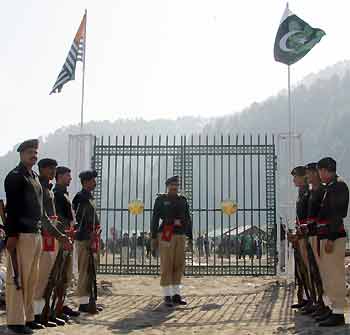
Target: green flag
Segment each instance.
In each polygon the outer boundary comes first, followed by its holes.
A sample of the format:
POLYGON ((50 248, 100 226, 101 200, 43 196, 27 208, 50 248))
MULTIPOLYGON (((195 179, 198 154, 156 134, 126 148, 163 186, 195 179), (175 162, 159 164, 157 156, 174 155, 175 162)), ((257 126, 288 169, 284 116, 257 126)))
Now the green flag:
POLYGON ((276 61, 289 65, 294 64, 306 55, 322 38, 325 34, 324 30, 313 28, 308 24, 290 11, 288 7, 287 7, 282 18, 276 37, 274 48, 274 57, 276 61))

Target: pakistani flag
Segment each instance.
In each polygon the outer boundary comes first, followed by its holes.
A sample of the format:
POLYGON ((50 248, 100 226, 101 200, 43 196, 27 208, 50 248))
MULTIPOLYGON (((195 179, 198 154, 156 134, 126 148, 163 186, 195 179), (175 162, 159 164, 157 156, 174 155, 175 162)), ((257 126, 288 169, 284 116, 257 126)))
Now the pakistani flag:
POLYGON ((287 7, 282 18, 275 41, 274 50, 274 57, 276 61, 289 65, 294 64, 306 55, 322 38, 325 34, 324 30, 313 28, 297 16, 290 11, 288 7, 287 7))

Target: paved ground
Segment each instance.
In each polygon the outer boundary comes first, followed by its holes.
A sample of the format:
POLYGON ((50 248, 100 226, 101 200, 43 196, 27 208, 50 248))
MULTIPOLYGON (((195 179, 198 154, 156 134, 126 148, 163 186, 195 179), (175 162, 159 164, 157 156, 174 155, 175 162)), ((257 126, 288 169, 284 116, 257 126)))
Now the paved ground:
MULTIPOLYGON (((294 313, 289 307, 294 299, 294 291, 293 287, 273 277, 260 278, 220 277, 186 278, 184 291, 189 302, 188 306, 174 309, 167 309, 161 303, 157 279, 152 277, 110 277, 104 276, 102 279, 112 282, 112 289, 100 289, 102 295, 98 302, 105 306, 105 311, 94 317, 80 317, 68 326, 36 332, 38 335, 45 334, 95 335, 116 334, 144 334, 148 335, 171 334, 219 334, 242 335, 301 334, 305 335, 332 334, 350 334, 350 327, 328 330, 322 330, 316 327, 311 319, 294 313)), ((5 312, 0 312, 0 334, 6 334, 5 319, 5 312)))

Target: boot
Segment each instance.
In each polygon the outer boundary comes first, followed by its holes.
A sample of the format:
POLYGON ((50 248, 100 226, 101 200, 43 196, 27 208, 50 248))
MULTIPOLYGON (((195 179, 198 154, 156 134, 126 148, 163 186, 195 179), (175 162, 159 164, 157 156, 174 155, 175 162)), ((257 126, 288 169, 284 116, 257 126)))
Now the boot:
POLYGON ((181 296, 177 294, 178 295, 174 295, 172 298, 172 300, 175 305, 187 305, 187 302, 181 299, 183 298, 181 296))
POLYGON ((9 331, 15 334, 32 334, 34 333, 33 330, 26 326, 22 325, 8 325, 7 327, 9 331))
POLYGON ((72 310, 70 307, 69 307, 65 305, 62 310, 63 313, 71 317, 77 317, 81 314, 77 311, 72 310))
POLYGON ((322 327, 329 327, 344 326, 345 324, 345 319, 344 314, 331 314, 327 319, 319 323, 319 326, 322 327))
POLYGON ((38 323, 34 321, 28 321, 30 322, 26 322, 26 327, 27 327, 33 330, 40 330, 45 329, 45 326, 40 323, 38 323))
POLYGON ((174 307, 174 305, 171 297, 170 296, 166 296, 165 298, 164 296, 164 303, 166 306, 172 308, 170 307, 174 307))
POLYGON ((315 318, 316 323, 317 322, 321 322, 324 321, 329 318, 332 314, 332 311, 327 307, 326 311, 321 315, 315 318))
POLYGON ((308 303, 308 301, 307 300, 303 300, 299 303, 294 304, 290 307, 293 309, 300 309, 307 305, 308 303))
POLYGON ((51 319, 50 317, 50 321, 56 323, 57 326, 64 326, 66 323, 64 320, 56 317, 52 317, 51 319))
POLYGON ((79 307, 79 312, 86 313, 94 315, 99 313, 97 309, 96 304, 81 304, 79 307))
POLYGON ((53 328, 53 327, 57 327, 57 324, 51 321, 47 321, 47 322, 42 319, 41 315, 35 315, 34 318, 34 322, 38 324, 40 324, 46 327, 53 328))
POLYGON ((309 315, 313 313, 317 310, 318 306, 314 304, 311 301, 310 303, 306 305, 306 306, 301 309, 301 314, 304 315, 309 315))

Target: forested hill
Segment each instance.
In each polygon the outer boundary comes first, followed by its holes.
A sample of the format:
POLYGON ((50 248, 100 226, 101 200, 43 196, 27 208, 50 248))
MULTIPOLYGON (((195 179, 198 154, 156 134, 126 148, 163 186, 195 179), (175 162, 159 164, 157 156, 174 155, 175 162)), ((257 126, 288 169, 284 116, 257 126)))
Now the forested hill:
MULTIPOLYGON (((296 118, 296 132, 302 133, 304 157, 305 162, 316 160, 321 156, 329 155, 335 157, 339 163, 340 172, 346 179, 350 180, 350 153, 349 149, 350 137, 350 62, 342 62, 332 67, 320 72, 319 76, 315 75, 308 76, 306 81, 301 83, 293 89, 292 98, 293 108, 296 118)), ((261 103, 255 103, 240 113, 215 119, 204 128, 203 132, 211 134, 222 133, 272 133, 276 134, 287 131, 288 125, 287 96, 286 92, 281 92, 278 96, 272 97, 261 103)))
MULTIPOLYGON (((348 148, 350 141, 350 61, 345 61, 329 67, 317 74, 311 74, 293 89, 293 106, 296 116, 296 124, 297 132, 303 134, 304 154, 305 162, 315 160, 321 156, 330 155, 335 157, 339 161, 340 172, 346 179, 350 180, 350 153, 348 148)), ((255 103, 241 112, 230 116, 216 118, 211 120, 205 120, 198 118, 181 118, 177 120, 155 120, 151 121, 139 120, 118 120, 114 122, 104 121, 88 122, 85 129, 86 133, 109 136, 136 135, 185 135, 194 133, 213 134, 231 134, 244 133, 249 134, 262 133, 273 133, 278 134, 287 130, 287 93, 283 91, 279 95, 272 97, 261 103, 255 103)), ((68 135, 78 133, 79 129, 76 125, 59 129, 45 138, 41 138, 40 157, 46 156, 55 157, 61 164, 66 164, 68 155, 68 135)), ((8 171, 14 167, 18 160, 18 154, 13 150, 0 159, 0 197, 3 196, 3 180, 8 171)))

